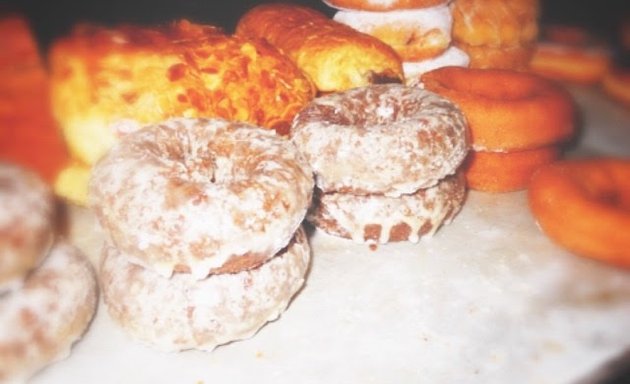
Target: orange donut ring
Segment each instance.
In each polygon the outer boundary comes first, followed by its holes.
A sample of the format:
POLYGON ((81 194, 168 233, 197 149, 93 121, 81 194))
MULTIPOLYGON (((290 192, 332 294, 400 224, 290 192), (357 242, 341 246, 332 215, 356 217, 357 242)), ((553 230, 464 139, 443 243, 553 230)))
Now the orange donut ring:
POLYGON ((345 9, 369 11, 388 11, 404 9, 412 9, 425 8, 444 4, 448 2, 448 0, 401 0, 385 1, 363 0, 323 0, 326 4, 334 8, 341 9, 345 9))
POLYGON ((474 69, 458 67, 442 67, 422 75, 421 79, 426 89, 436 92, 458 104, 468 121, 474 150, 509 151, 532 149, 563 141, 571 137, 574 131, 574 109, 571 97, 564 89, 551 81, 530 73, 496 69, 474 69))
POLYGON ((614 69, 606 73, 602 80, 602 86, 605 91, 609 95, 616 100, 617 100, 630 107, 630 69, 626 68, 623 69, 619 68, 618 69, 614 69))
POLYGON ((599 159, 567 160, 542 167, 535 173, 531 181, 528 196, 530 208, 544 233, 560 245, 577 254, 630 269, 630 159, 603 158, 599 159))
POLYGON ((464 165, 464 169, 467 183, 470 189, 487 192, 500 193, 526 189, 533 173, 541 166, 552 162, 560 157, 560 149, 556 146, 549 146, 536 149, 514 152, 496 152, 474 151, 470 152, 464 165))
POLYGON ((611 64, 611 59, 609 53, 603 48, 575 46, 557 43, 539 43, 536 48, 530 63, 530 68, 533 72, 552 79, 581 84, 594 84, 600 81, 608 71, 611 64))
POLYGON ((458 46, 470 56, 470 68, 480 68, 484 69, 489 68, 523 70, 528 68, 531 59, 534 53, 534 45, 522 45, 501 47, 479 46, 475 46, 458 43, 458 46))

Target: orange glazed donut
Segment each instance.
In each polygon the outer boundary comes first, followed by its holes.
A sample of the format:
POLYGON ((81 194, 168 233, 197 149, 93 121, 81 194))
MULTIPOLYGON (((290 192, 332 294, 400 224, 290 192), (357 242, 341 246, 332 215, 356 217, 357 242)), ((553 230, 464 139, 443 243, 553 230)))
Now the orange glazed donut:
POLYGON ((466 180, 469 188, 480 191, 499 193, 526 189, 532 175, 540 166, 554 161, 560 157, 560 149, 555 146, 549 146, 535 149, 513 152, 497 152, 471 151, 464 165, 466 180))
POLYGON ((602 86, 607 94, 616 100, 630 107, 630 69, 626 68, 616 68, 607 73, 602 80, 602 86))
POLYGON ((246 124, 218 119, 178 118, 144 128, 124 136, 92 170, 89 188, 88 200, 104 229, 108 231, 113 244, 137 263, 168 277, 175 271, 189 272, 200 280, 212 273, 228 273, 256 267, 285 247, 304 218, 312 197, 313 181, 311 169, 291 142, 272 131, 246 124))
POLYGON ((630 269, 630 159, 601 158, 595 159, 565 160, 542 167, 534 175, 530 184, 528 198, 530 208, 542 230, 554 241, 574 253, 630 269))
POLYGON ((594 84, 599 82, 608 71, 611 65, 611 58, 609 52, 602 48, 570 45, 550 42, 542 42, 537 44, 533 55, 529 65, 531 70, 536 73, 552 79, 582 84, 594 84))
POLYGON ((571 137, 574 131, 574 108, 572 100, 567 91, 551 81, 530 73, 496 69, 474 69, 459 67, 444 67, 423 74, 421 79, 426 89, 436 92, 456 103, 465 114, 471 132, 473 149, 484 151, 510 151, 531 149, 563 141, 571 137))
POLYGON ((341 9, 345 9, 382 12, 383 11, 390 11, 404 9, 412 9, 425 8, 448 3, 448 0, 324 0, 325 3, 334 8, 341 9))

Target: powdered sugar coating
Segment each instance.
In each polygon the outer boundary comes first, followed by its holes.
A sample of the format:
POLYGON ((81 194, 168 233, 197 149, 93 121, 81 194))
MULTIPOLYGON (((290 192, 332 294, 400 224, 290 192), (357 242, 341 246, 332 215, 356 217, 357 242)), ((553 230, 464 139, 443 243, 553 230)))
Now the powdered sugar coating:
POLYGON ((459 174, 444 178, 435 186, 395 198, 378 195, 360 196, 342 193, 319 194, 313 209, 309 212, 307 219, 319 228, 331 234, 351 239, 357 243, 385 243, 393 241, 404 241, 417 242, 422 238, 432 237, 441 225, 449 223, 462 206, 465 198, 465 179, 459 174))
POLYGON ((236 271, 254 267, 270 258, 287 244, 303 220, 311 199, 313 184, 312 171, 291 142, 271 131, 245 124, 216 119, 187 119, 181 118, 146 127, 124 137, 93 169, 89 190, 89 202, 114 245, 134 261, 169 277, 174 270, 190 271, 199 280, 229 263, 234 263, 236 271))
POLYGON ((317 186, 324 192, 351 192, 355 194, 377 193, 392 197, 413 193, 420 189, 432 186, 445 176, 453 174, 466 155, 469 145, 466 121, 461 111, 453 103, 438 95, 422 89, 394 84, 385 84, 353 89, 345 92, 323 96, 314 100, 296 116, 292 124, 291 139, 303 153, 315 172, 317 186))
POLYGON ((104 299, 111 317, 132 337, 156 349, 164 351, 177 351, 189 349, 211 350, 222 344, 251 337, 266 323, 275 319, 285 310, 290 300, 302 286, 310 258, 310 249, 304 231, 300 228, 287 248, 258 268, 231 274, 216 274, 200 281, 188 274, 176 274, 168 279, 127 261, 127 257, 111 246, 106 246, 100 272, 100 278, 104 299))
POLYGON ((62 242, 54 245, 44 262, 30 274, 21 288, 0 296, 0 382, 21 382, 46 365, 69 356, 72 344, 83 335, 96 309, 97 297, 96 279, 92 267, 76 247, 62 242))
POLYGON ((55 206, 51 190, 37 175, 25 169, 15 165, 6 163, 0 163, 0 292, 18 287, 27 273, 33 268, 37 266, 46 255, 53 239, 53 226, 55 206))
POLYGON ((442 54, 436 57, 415 62, 403 62, 403 69, 405 77, 405 84, 409 86, 421 86, 420 76, 424 73, 439 68, 447 66, 451 66, 468 67, 470 63, 470 58, 468 54, 462 50, 454 46, 451 46, 442 54))

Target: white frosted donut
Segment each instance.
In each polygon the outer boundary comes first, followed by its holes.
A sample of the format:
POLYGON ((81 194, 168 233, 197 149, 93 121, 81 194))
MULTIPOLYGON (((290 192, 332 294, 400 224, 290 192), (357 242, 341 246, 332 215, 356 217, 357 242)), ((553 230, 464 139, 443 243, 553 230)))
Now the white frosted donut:
POLYGON ((291 131, 291 139, 303 153, 315 172, 317 186, 324 192, 347 192, 357 194, 382 194, 395 197, 435 185, 442 178, 453 173, 465 157, 469 147, 466 121, 462 113, 455 104, 436 94, 416 87, 408 87, 396 84, 385 84, 353 89, 348 91, 319 97, 306 106, 294 119, 291 131))
POLYGON ((445 51, 451 43, 452 16, 450 7, 446 4, 426 8, 395 10, 386 12, 370 11, 348 10, 339 11, 334 14, 333 19, 363 33, 376 37, 391 46, 399 55, 403 61, 415 61, 434 57, 445 51))
POLYGON ((199 280, 211 273, 234 272, 257 266, 285 247, 302 221, 311 200, 313 185, 312 171, 291 142, 271 131, 245 124, 216 119, 188 119, 180 118, 149 126, 127 135, 93 168, 89 189, 89 205, 94 209, 101 224, 109 235, 113 244, 130 257, 132 261, 170 277, 173 271, 191 272, 199 280))
POLYGON ((318 194, 313 207, 306 218, 317 227, 330 234, 351 239, 358 243, 384 243, 398 241, 418 242, 421 237, 430 237, 444 224, 448 224, 461 208, 465 198, 465 180, 460 174, 446 177, 433 187, 422 189, 413 194, 393 198, 380 195, 354 195, 343 193, 318 194))
POLYGON ((29 274, 22 287, 0 297, 0 382, 22 382, 43 367, 68 356, 74 343, 81 338, 88 326, 96 309, 97 299, 96 279, 91 265, 76 247, 62 242, 54 245, 43 263, 29 274))
POLYGON ((447 66, 451 66, 468 67, 470 63, 470 57, 466 52, 454 46, 451 46, 442 54, 434 58, 413 62, 403 62, 403 70, 405 78, 405 84, 409 86, 417 86, 421 83, 420 78, 423 73, 439 68, 447 66))
POLYGON ((222 344, 251 337, 266 323, 279 317, 298 290, 302 287, 310 258, 310 250, 304 230, 299 228, 290 244, 277 255, 257 268, 236 273, 210 275, 206 279, 198 280, 189 274, 176 273, 169 279, 127 261, 127 257, 112 246, 106 246, 100 272, 100 279, 104 299, 111 317, 133 338, 159 350, 166 351, 177 351, 189 349, 211 350, 222 344))
POLYGON ((28 272, 39 264, 46 255, 54 237, 54 225, 55 207, 53 195, 49 187, 37 175, 18 166, 6 163, 0 163, 0 293, 9 289, 13 289, 19 286, 28 272))

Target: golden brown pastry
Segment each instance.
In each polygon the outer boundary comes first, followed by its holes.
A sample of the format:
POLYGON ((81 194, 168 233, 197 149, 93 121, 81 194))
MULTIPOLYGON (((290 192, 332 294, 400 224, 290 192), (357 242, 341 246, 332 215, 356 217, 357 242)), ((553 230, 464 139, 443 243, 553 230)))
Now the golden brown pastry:
POLYGON ((263 38, 289 56, 313 81, 320 92, 334 92, 376 83, 391 82, 402 82, 403 76, 401 60, 393 49, 378 39, 355 30, 347 26, 329 19, 326 15, 306 7, 288 4, 273 3, 256 6, 245 14, 239 21, 236 30, 237 35, 263 38))

